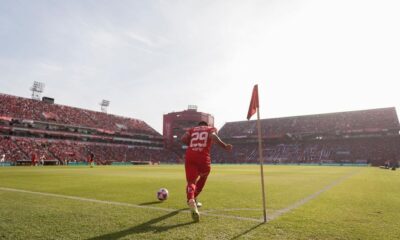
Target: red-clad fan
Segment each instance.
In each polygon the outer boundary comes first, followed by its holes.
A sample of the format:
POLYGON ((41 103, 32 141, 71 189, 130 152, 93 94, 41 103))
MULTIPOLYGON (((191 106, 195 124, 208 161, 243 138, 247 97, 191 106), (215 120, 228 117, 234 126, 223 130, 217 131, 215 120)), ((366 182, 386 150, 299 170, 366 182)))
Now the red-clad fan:
POLYGON ((91 167, 89 168, 93 168, 94 164, 94 155, 91 151, 90 154, 88 156, 88 165, 91 167))
POLYGON ((37 159, 36 153, 32 153, 31 156, 31 164, 32 166, 36 166, 36 157, 37 159))
POLYGON ((187 184, 187 189, 186 187, 188 205, 191 210, 193 221, 199 221, 199 215, 198 208, 202 205, 196 201, 197 196, 201 193, 211 169, 211 163, 210 150, 212 143, 216 143, 223 148, 229 151, 232 150, 232 145, 224 143, 218 136, 216 128, 209 126, 207 122, 202 121, 195 127, 188 130, 181 138, 182 142, 188 146, 185 159, 185 168, 187 184))

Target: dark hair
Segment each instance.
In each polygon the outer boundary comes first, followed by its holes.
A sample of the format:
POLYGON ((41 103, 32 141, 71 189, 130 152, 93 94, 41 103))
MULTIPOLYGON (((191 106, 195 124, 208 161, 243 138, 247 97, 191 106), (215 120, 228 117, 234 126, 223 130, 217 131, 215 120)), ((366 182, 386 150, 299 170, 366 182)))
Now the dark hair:
POLYGON ((200 121, 198 124, 198 126, 208 126, 208 123, 205 121, 200 121))

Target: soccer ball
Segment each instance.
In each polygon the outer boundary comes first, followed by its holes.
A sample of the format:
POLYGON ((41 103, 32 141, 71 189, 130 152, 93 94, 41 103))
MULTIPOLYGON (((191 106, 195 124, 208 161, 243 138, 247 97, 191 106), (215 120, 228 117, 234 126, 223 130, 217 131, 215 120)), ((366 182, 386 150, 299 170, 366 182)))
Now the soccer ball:
POLYGON ((158 200, 163 201, 167 199, 169 194, 168 190, 166 188, 162 188, 158 190, 157 195, 158 200))

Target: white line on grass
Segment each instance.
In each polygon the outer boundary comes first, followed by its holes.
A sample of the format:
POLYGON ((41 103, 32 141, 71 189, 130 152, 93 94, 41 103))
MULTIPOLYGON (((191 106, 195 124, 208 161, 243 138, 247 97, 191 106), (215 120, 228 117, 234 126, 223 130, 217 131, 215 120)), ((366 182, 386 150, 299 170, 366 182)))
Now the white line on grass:
MULTIPOLYGON (((31 191, 19 189, 9 188, 0 187, 0 190, 5 191, 23 193, 32 194, 36 195, 68 199, 73 200, 90 202, 104 204, 129 207, 146 209, 163 211, 167 212, 171 212, 178 211, 178 209, 165 208, 149 206, 145 206, 127 203, 118 202, 101 200, 73 196, 57 194, 31 191)), ((200 215, 232 219, 249 221, 258 222, 263 222, 263 220, 252 218, 243 217, 235 216, 220 214, 214 214, 205 212, 200 215)), ((189 213, 189 210, 183 210, 179 212, 189 213)))
MULTIPOLYGON (((82 201, 104 204, 108 204, 112 205, 129 207, 146 209, 163 211, 167 212, 171 212, 178 211, 178 209, 165 208, 149 206, 145 206, 128 203, 109 201, 86 198, 74 196, 65 195, 49 193, 31 191, 19 189, 9 188, 0 187, 0 190, 4 191, 24 193, 32 194, 51 197, 61 198, 82 201)), ((268 216, 267 215, 268 221, 272 221, 280 216, 289 212, 301 206, 337 185, 341 183, 359 172, 360 171, 353 172, 336 180, 322 189, 306 197, 283 209, 279 210, 268 216)), ((202 215, 240 220, 258 222, 263 222, 263 218, 258 219, 220 214, 214 214, 209 212, 218 211, 249 211, 262 210, 260 209, 249 209, 240 208, 236 209, 225 209, 215 210, 211 209, 207 211, 201 212, 202 215)), ((189 211, 187 210, 183 210, 179 212, 188 213, 189 211)))
POLYGON ((287 213, 305 204, 311 200, 315 198, 321 194, 327 191, 346 180, 351 177, 360 172, 361 171, 356 171, 342 177, 334 181, 333 182, 322 189, 304 198, 285 208, 280 210, 278 210, 272 214, 268 216, 267 215, 268 221, 271 221, 277 218, 282 215, 287 213))
POLYGON ((211 209, 203 211, 201 212, 203 213, 220 212, 224 212, 241 211, 258 211, 262 212, 263 209, 261 208, 233 208, 227 209, 229 208, 225 208, 223 209, 211 209))

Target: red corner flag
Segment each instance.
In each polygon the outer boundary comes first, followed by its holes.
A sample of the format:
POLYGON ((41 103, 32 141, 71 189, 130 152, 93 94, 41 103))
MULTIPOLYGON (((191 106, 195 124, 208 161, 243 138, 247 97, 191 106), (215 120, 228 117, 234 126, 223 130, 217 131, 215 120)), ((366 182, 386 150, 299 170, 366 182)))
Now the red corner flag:
POLYGON ((266 204, 264 179, 263 164, 263 154, 262 156, 263 151, 262 142, 261 123, 259 115, 259 104, 258 89, 258 85, 256 84, 253 89, 251 100, 248 112, 247 118, 249 121, 251 117, 257 112, 257 119, 258 139, 259 159, 260 163, 261 183, 262 192, 263 208, 264 223, 267 223, 266 204))
POLYGON ((252 115, 254 115, 259 107, 258 90, 258 85, 256 84, 253 89, 251 100, 247 116, 247 120, 249 120, 250 119, 252 115))

